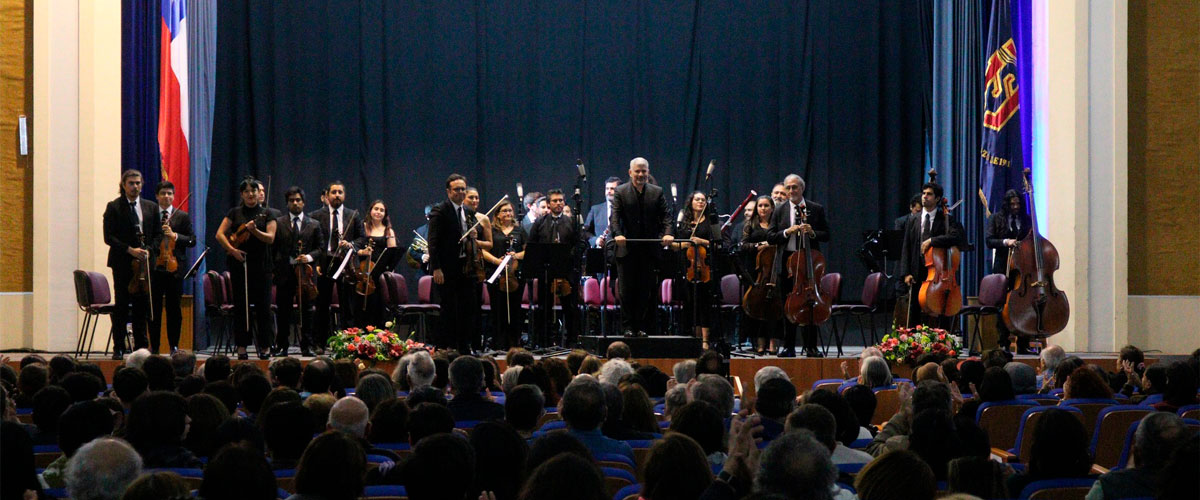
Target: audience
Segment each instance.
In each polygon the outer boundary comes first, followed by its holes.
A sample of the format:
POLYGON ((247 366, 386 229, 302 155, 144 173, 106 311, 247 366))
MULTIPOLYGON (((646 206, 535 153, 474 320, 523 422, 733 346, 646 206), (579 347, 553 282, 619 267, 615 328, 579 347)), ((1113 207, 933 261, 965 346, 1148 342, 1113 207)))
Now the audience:
POLYGON ((631 365, 624 360, 619 359, 611 359, 603 364, 597 377, 601 383, 608 383, 614 385, 618 385, 623 377, 627 375, 634 374, 635 372, 631 365))
POLYGON ((761 417, 764 430, 760 437, 765 441, 771 441, 784 432, 784 422, 795 406, 796 390, 789 380, 778 378, 772 378, 763 383, 757 394, 757 399, 755 403, 755 413, 761 417))
POLYGON ((733 413, 734 405, 734 390, 729 381, 718 375, 705 373, 697 376, 695 385, 690 385, 690 400, 704 401, 714 406, 722 416, 727 417, 733 413))
POLYGON ((1087 366, 1083 366, 1074 370, 1067 378, 1063 386, 1063 400, 1080 399, 1101 399, 1112 400, 1113 393, 1107 382, 1094 370, 1087 366))
POLYGON ((685 405, 678 410, 671 422, 670 431, 690 437, 699 444, 710 464, 715 465, 720 465, 724 463, 727 456, 725 452, 725 429, 722 417, 713 406, 703 401, 694 401, 685 405))
POLYGON ((1036 376, 1036 372, 1034 368, 1024 363, 1016 362, 1009 362, 1003 368, 1008 374, 1012 383, 1013 391, 1016 395, 1034 394, 1038 391, 1036 376))
POLYGON ((147 468, 202 468, 202 462, 189 450, 182 445, 191 419, 187 413, 187 404, 183 397, 174 392, 164 391, 155 391, 142 396, 135 400, 129 412, 125 437, 141 456, 147 468))
MULTIPOLYGON (((1135 431, 1133 447, 1133 459, 1130 467, 1101 475, 1087 496, 1087 500, 1152 497, 1156 494, 1155 487, 1161 471, 1165 468, 1177 449, 1186 442, 1195 440, 1195 431, 1189 429, 1179 417, 1173 414, 1164 412, 1154 412, 1143 418, 1135 431)), ((1196 469, 1192 468, 1188 473, 1193 484, 1196 480, 1196 469)))
POLYGON ((184 499, 190 496, 190 489, 181 476, 174 472, 159 471, 142 475, 129 485, 123 495, 122 500, 143 500, 184 499))
POLYGON ((141 368, 146 374, 150 391, 170 391, 175 389, 175 369, 170 360, 164 356, 158 355, 152 355, 145 359, 141 368))
POLYGON ((205 468, 203 480, 198 491, 199 497, 207 499, 236 498, 250 500, 268 500, 277 498, 277 490, 275 478, 270 466, 259 449, 242 444, 233 444, 220 449, 205 468))
POLYGON ((63 412, 59 420, 61 431, 58 435, 58 445, 63 454, 47 466, 42 474, 43 481, 49 488, 65 488, 65 469, 69 459, 85 444, 97 438, 111 435, 114 429, 112 416, 103 404, 93 401, 74 403, 63 412))
POLYGON ((756 394, 761 388, 764 382, 773 379, 782 379, 790 382, 790 379, 785 371, 780 367, 772 365, 768 365, 758 370, 755 374, 753 380, 756 394))
POLYGON ((368 407, 363 401, 353 396, 348 396, 337 401, 331 408, 326 429, 342 432, 354 438, 364 450, 368 454, 385 456, 394 461, 399 461, 399 457, 392 451, 380 448, 373 447, 367 439, 371 431, 370 415, 368 407))
POLYGON ((290 500, 355 500, 363 493, 366 468, 366 455, 358 440, 343 432, 327 431, 314 439, 304 451, 296 471, 295 480, 296 493, 287 498, 290 500))
POLYGON ((313 422, 311 413, 299 402, 289 402, 275 405, 263 411, 260 425, 270 460, 272 469, 295 469, 304 450, 311 440, 316 427, 313 422))
POLYGON ((1089 442, 1087 432, 1077 416, 1064 410, 1050 409, 1041 414, 1034 429, 1033 443, 1025 474, 1012 475, 1007 482, 1007 490, 1014 495, 1019 494, 1026 485, 1037 480, 1057 478, 1085 477, 1089 474, 1093 459, 1088 450, 1089 442))
POLYGON ((619 359, 628 361, 632 359, 630 347, 625 342, 619 341, 611 342, 607 349, 605 357, 610 360, 619 359))
POLYGON ((877 405, 877 398, 871 389, 863 385, 856 385, 846 389, 840 395, 850 407, 859 427, 857 432, 856 439, 870 439, 879 431, 871 424, 877 405))
POLYGON ((59 427, 59 419, 62 414, 73 402, 69 393, 60 387, 56 386, 47 386, 36 393, 33 399, 32 417, 35 425, 31 434, 33 445, 41 445, 56 444, 59 427))
POLYGON ((573 376, 579 373, 579 369, 583 362, 589 355, 587 351, 583 349, 573 349, 566 358, 566 362, 571 375, 573 376))
POLYGON ((403 400, 395 399, 390 399, 379 404, 371 418, 369 426, 368 437, 369 442, 378 444, 389 443, 404 443, 408 442, 407 424, 410 410, 403 400))
POLYGON ((572 453, 564 453, 549 459, 532 470, 519 495, 522 500, 555 500, 567 498, 582 500, 606 500, 610 497, 606 493, 604 480, 601 471, 595 463, 572 453))
POLYGON ((674 382, 677 384, 685 385, 696 377, 696 360, 685 360, 674 364, 672 370, 674 382))
POLYGON ((1198 383, 1194 369, 1190 368, 1185 361, 1177 361, 1168 365, 1166 373, 1166 387, 1163 393, 1163 401, 1152 405, 1157 411, 1176 412, 1183 406, 1197 404, 1197 391, 1198 383))
POLYGON ((218 427, 231 417, 224 405, 214 396, 207 394, 196 394, 186 398, 187 408, 187 414, 190 419, 190 427, 182 444, 198 457, 211 457, 216 450, 213 445, 213 437, 218 427))
POLYGON ((688 403, 688 394, 686 385, 676 385, 667 391, 664 397, 663 404, 663 416, 665 420, 673 420, 675 413, 681 408, 688 403))
POLYGON ((303 368, 299 359, 291 357, 274 358, 270 363, 268 369, 272 384, 277 387, 284 387, 299 391, 301 388, 301 380, 303 368))
POLYGON ((381 403, 388 400, 396 399, 396 391, 390 380, 386 376, 372 373, 361 377, 356 385, 354 396, 363 402, 366 406, 369 412, 373 414, 377 406, 381 403))
MULTIPOLYGON (((308 396, 303 402, 303 406, 310 411, 314 424, 319 427, 322 422, 328 422, 328 417, 333 405, 337 402, 337 397, 328 393, 319 393, 308 396)), ((407 404, 403 401, 397 400, 392 401, 397 401, 402 405, 407 404)))
POLYGON ((632 449, 627 443, 604 436, 600 429, 605 420, 607 411, 605 392, 598 381, 591 377, 577 376, 568 387, 560 402, 558 408, 569 434, 580 440, 594 455, 609 453, 623 455, 632 460, 634 458, 632 449))
POLYGON ((143 459, 136 450, 127 443, 119 439, 109 438, 99 438, 80 447, 66 465, 64 477, 68 494, 72 500, 119 500, 127 488, 141 473, 143 465, 143 459))
POLYGON ((540 420, 545 413, 545 400, 540 389, 535 385, 527 384, 518 386, 507 392, 505 403, 505 421, 513 427, 523 439, 529 439, 540 425, 540 420))
POLYGON ((837 470, 830 458, 828 447, 820 443, 809 431, 801 429, 781 435, 770 443, 762 453, 759 472, 754 481, 755 492, 781 495, 787 498, 800 499, 805 498, 854 499, 853 494, 836 486, 837 470))
POLYGON ((619 390, 622 397, 622 408, 620 414, 620 420, 630 428, 635 431, 653 434, 660 434, 661 430, 654 412, 654 405, 647 393, 640 384, 629 384, 619 390))
POLYGON ((423 438, 438 434, 448 434, 454 431, 455 422, 452 414, 446 406, 433 403, 421 403, 411 408, 408 421, 409 443, 413 446, 417 445, 423 438))
MULTIPOLYGON (((210 357, 203 365, 203 376, 208 383, 226 380, 230 376, 231 370, 230 360, 225 354, 217 354, 210 357)), ((128 360, 126 364, 128 367, 128 360)))
POLYGON ((449 367, 449 380, 454 397, 448 402, 448 406, 456 421, 472 421, 503 420, 505 416, 504 406, 491 401, 482 396, 484 377, 483 365, 478 359, 471 356, 459 356, 449 367))
POLYGON ((978 391, 974 398, 964 403, 957 414, 967 418, 975 419, 978 408, 982 403, 989 402, 1009 401, 1015 399, 1012 381, 1004 367, 993 366, 985 369, 982 381, 974 388, 978 391))
POLYGON ((604 393, 606 413, 603 425, 600 430, 603 435, 609 438, 619 440, 644 440, 653 439, 658 431, 657 427, 650 431, 633 427, 629 422, 623 419, 625 398, 621 391, 615 384, 599 383, 604 393))
POLYGON ((173 367, 176 378, 181 379, 195 373, 197 359, 195 353, 184 349, 176 349, 170 354, 169 358, 173 367))
POLYGON ((917 454, 904 450, 894 450, 881 455, 861 470, 856 477, 854 487, 860 500, 931 500, 935 498, 937 487, 935 476, 931 468, 917 454))
POLYGON ((682 433, 671 433, 656 441, 651 448, 641 469, 642 485, 641 498, 649 500, 696 499, 709 487, 713 479, 712 467, 700 445, 693 439, 682 433))
POLYGON ((893 378, 887 363, 882 357, 872 357, 864 358, 861 362, 860 375, 858 378, 858 383, 873 389, 880 387, 886 387, 893 384, 893 378))
MULTIPOLYGON (((411 459, 405 462, 403 472, 404 482, 409 499, 413 500, 432 499, 461 499, 474 491, 476 464, 475 452, 466 439, 454 434, 439 434, 422 440, 414 446, 411 459)), ((497 464, 486 464, 485 467, 493 467, 497 464)))
POLYGON ((474 428, 469 437, 470 444, 474 451, 476 484, 471 493, 474 497, 481 491, 491 491, 497 500, 515 500, 526 474, 525 466, 529 450, 526 440, 511 426, 502 422, 482 422, 474 428))

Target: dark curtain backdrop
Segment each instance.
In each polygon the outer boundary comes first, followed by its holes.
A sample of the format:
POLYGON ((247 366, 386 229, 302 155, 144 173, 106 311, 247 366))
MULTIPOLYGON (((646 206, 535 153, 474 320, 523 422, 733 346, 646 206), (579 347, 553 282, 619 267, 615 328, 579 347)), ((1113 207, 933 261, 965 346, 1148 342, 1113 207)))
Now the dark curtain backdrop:
POLYGON ((827 205, 834 238, 826 250, 830 270, 844 273, 844 299, 857 300, 866 271, 855 256, 863 230, 888 226, 917 190, 923 174, 930 79, 930 2, 859 1, 533 2, 390 2, 307 1, 302 8, 268 1, 220 2, 209 226, 215 228, 226 210, 237 203, 236 184, 245 173, 273 180, 270 205, 282 209, 282 191, 294 183, 308 190, 311 209, 324 182, 339 178, 347 184, 349 206, 361 207, 376 197, 388 203, 393 222, 403 235, 422 223, 421 206, 444 198, 444 178, 455 171, 481 190, 486 207, 523 181, 526 190, 571 189, 578 157, 590 167, 585 204, 601 201, 603 179, 611 174, 625 178, 630 158, 645 156, 659 184, 679 183, 681 196, 701 181, 709 158, 719 165, 713 180, 720 212, 727 213, 753 188, 763 195, 789 172, 799 172, 808 182, 807 197, 827 205))
MULTIPOLYGON (((157 137, 159 105, 159 47, 162 21, 160 0, 122 0, 122 153, 121 170, 133 169, 139 170, 143 177, 142 196, 150 200, 156 200, 154 189, 161 180, 160 156, 157 137)), ((115 185, 111 197, 118 197, 115 185)))

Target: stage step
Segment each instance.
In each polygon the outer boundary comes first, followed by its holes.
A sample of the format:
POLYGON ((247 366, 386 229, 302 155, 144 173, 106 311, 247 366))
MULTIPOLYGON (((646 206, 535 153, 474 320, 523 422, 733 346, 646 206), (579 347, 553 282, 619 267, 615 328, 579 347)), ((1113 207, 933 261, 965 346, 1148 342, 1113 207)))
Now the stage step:
POLYGON ((583 347, 587 350, 602 356, 612 342, 621 341, 628 345, 634 358, 698 358, 702 352, 702 342, 700 338, 685 336, 655 336, 628 338, 617 336, 582 336, 583 347))

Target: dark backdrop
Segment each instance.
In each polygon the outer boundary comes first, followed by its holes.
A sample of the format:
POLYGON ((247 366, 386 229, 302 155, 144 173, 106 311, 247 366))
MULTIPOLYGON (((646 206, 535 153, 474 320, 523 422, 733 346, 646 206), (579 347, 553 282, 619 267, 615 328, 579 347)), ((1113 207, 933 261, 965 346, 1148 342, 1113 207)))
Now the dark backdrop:
POLYGON ((351 208, 380 197, 388 203, 394 224, 403 236, 422 222, 421 206, 444 198, 443 181, 450 172, 460 172, 481 189, 485 208, 522 181, 526 190, 572 187, 576 157, 588 164, 591 180, 584 203, 598 203, 607 175, 626 177, 629 159, 644 155, 660 185, 678 182, 681 196, 700 181, 709 158, 719 161, 714 180, 720 212, 727 213, 753 188, 763 195, 788 172, 799 172, 808 182, 807 197, 827 205, 834 238, 826 251, 830 270, 844 273, 844 298, 856 301, 866 271, 855 255, 864 229, 889 226, 919 185, 924 167, 930 69, 929 1, 695 2, 610 1, 596 2, 395 2, 389 1, 306 1, 303 8, 270 1, 220 2, 220 10, 209 227, 217 227, 226 209, 237 203, 236 184, 244 173, 273 178, 270 206, 282 208, 282 191, 293 183, 306 188, 312 209, 322 184, 334 178, 345 181, 351 208))

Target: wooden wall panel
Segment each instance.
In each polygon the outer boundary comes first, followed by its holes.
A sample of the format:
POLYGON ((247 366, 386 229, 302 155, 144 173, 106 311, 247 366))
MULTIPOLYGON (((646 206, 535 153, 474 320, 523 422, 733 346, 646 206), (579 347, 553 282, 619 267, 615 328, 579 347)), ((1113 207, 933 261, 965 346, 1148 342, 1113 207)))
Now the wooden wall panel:
POLYGON ((1129 237, 1129 295, 1200 295, 1200 58, 1195 54, 1200 45, 1200 3, 1193 0, 1129 1, 1128 57, 1129 175, 1128 231, 1129 237))
MULTIPOLYGON (((18 115, 26 115, 28 133, 32 134, 32 0, 0 0, 0 227, 16 232, 4 235, 0 250, 0 292, 32 292, 32 163, 31 156, 19 156, 18 115)), ((27 143, 32 148, 31 134, 27 143)))

